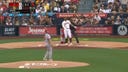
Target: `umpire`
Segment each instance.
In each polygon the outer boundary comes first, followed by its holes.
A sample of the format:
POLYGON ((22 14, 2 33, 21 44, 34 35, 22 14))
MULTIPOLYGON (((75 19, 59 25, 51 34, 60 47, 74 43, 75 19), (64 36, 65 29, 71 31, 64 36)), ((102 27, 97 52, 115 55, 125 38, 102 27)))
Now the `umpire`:
POLYGON ((76 41, 76 43, 80 44, 79 43, 79 41, 78 36, 76 32, 76 26, 74 22, 73 21, 72 19, 71 22, 73 25, 70 25, 70 30, 71 28, 72 37, 73 35, 76 41))

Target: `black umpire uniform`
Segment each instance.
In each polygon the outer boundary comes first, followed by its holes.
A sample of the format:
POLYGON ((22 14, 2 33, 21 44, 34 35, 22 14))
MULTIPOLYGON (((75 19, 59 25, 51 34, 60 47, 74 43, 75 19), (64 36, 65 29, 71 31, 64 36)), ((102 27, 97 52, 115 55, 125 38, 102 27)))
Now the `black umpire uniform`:
POLYGON ((76 28, 73 26, 75 24, 71 23, 74 24, 72 25, 70 25, 71 32, 74 37, 75 37, 76 43, 80 43, 79 42, 78 36, 76 32, 76 28))

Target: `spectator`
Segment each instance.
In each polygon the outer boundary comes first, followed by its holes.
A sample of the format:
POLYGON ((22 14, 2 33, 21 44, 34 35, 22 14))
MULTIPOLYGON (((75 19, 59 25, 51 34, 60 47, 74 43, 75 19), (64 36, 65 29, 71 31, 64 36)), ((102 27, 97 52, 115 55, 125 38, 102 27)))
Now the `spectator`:
POLYGON ((28 25, 28 20, 27 16, 23 15, 21 21, 22 19, 22 21, 21 25, 24 26, 28 26, 29 24, 28 25))
POLYGON ((126 13, 128 13, 128 2, 126 8, 126 13))
POLYGON ((43 8, 45 7, 41 7, 40 9, 40 13, 44 14, 45 12, 46 14, 46 9, 43 8))
POLYGON ((22 10, 22 5, 23 7, 22 2, 22 1, 19 1, 19 10, 22 10))
POLYGON ((117 17, 114 23, 116 25, 122 24, 122 22, 120 16, 117 16, 117 17))
POLYGON ((124 19, 124 24, 127 25, 128 25, 128 17, 124 19))
POLYGON ((112 15, 106 19, 105 22, 106 25, 114 25, 115 21, 115 17, 116 16, 112 15))
POLYGON ((124 11, 122 7, 123 6, 120 6, 118 12, 120 13, 124 13, 124 11))
POLYGON ((64 1, 62 0, 55 0, 58 5, 59 3, 59 7, 60 6, 64 5, 64 1))
POLYGON ((39 25, 44 25, 45 23, 45 18, 40 12, 37 17, 38 21, 39 21, 39 25))
POLYGON ((43 3, 42 2, 43 6, 41 6, 45 8, 43 9, 46 9, 46 12, 49 12, 50 8, 50 5, 47 0, 43 3))
POLYGON ((12 23, 12 19, 11 18, 13 17, 7 17, 6 22, 7 27, 8 26, 13 25, 12 23))
POLYGON ((100 23, 101 19, 102 18, 98 15, 98 11, 94 16, 94 25, 96 25, 100 23))
POLYGON ((109 6, 107 6, 105 10, 105 13, 111 13, 112 12, 112 8, 111 5, 109 6))
POLYGON ((54 0, 52 0, 50 3, 50 7, 51 11, 56 5, 57 7, 57 3, 59 7, 60 5, 54 0))
POLYGON ((102 4, 99 10, 100 13, 106 13, 105 8, 106 7, 102 4))
POLYGON ((67 13, 68 12, 67 8, 65 8, 62 4, 60 13, 67 13))
POLYGON ((85 18, 81 16, 82 17, 77 18, 79 19, 77 26, 81 26, 85 24, 85 18))
POLYGON ((111 25, 111 18, 109 16, 105 21, 105 25, 111 25))
POLYGON ((115 15, 111 16, 111 18, 110 22, 113 26, 115 21, 115 16, 113 16, 115 15))
POLYGON ((3 2, 1 2, 0 5, 0 13, 2 13, 6 12, 7 8, 6 4, 3 2))
POLYGON ((71 3, 69 8, 69 12, 72 13, 76 13, 77 12, 77 8, 75 4, 71 3))
POLYGON ((33 16, 30 16, 29 21, 29 25, 32 26, 36 24, 33 16))
POLYGON ((40 7, 37 7, 35 12, 38 14, 41 12, 40 7))
POLYGON ((46 14, 45 19, 46 23, 44 24, 47 26, 52 26, 53 25, 51 17, 46 14))
POLYGON ((120 0, 120 1, 122 5, 126 5, 128 1, 128 0, 120 0))
MULTIPOLYGON (((67 10, 69 10, 70 6, 68 3, 64 3, 64 6, 67 10)), ((68 11, 69 12, 69 11, 68 11)))
POLYGON ((91 22, 89 21, 90 20, 86 21, 86 24, 82 26, 91 26, 91 22))
POLYGON ((95 3, 93 6, 93 11, 91 12, 95 12, 99 11, 98 3, 95 3))
POLYGON ((108 0, 108 5, 110 3, 114 3, 114 0, 108 0))
POLYGON ((20 25, 19 18, 17 17, 15 17, 15 21, 14 24, 18 26, 20 25))
POLYGON ((93 16, 89 16, 88 19, 89 23, 91 23, 90 27, 91 26, 95 25, 94 24, 94 17, 93 16))
POLYGON ((57 5, 53 7, 53 12, 60 13, 61 12, 61 8, 60 8, 59 4, 55 4, 57 5))

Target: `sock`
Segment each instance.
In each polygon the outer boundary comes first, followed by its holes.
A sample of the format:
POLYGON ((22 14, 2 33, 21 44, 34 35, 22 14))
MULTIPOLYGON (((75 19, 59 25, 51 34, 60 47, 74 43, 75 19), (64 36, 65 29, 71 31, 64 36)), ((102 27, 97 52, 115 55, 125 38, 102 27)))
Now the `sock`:
POLYGON ((70 38, 70 43, 72 43, 72 38, 70 38))
POLYGON ((66 37, 65 42, 66 43, 68 43, 68 39, 66 37))

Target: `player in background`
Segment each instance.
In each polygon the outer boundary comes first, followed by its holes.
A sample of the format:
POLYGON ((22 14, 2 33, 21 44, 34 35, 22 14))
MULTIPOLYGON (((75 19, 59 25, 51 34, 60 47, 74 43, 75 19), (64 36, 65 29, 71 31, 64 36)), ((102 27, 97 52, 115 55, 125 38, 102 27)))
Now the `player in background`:
POLYGON ((71 24, 73 26, 70 21, 71 20, 69 20, 66 18, 64 18, 64 21, 62 23, 62 27, 64 30, 64 34, 66 46, 68 44, 68 40, 69 38, 70 42, 69 46, 72 45, 72 36, 70 26, 71 24))
POLYGON ((70 19, 70 20, 72 24, 71 26, 70 24, 70 30, 71 28, 72 37, 73 35, 75 39, 77 44, 79 44, 79 41, 78 36, 76 32, 77 27, 76 26, 78 22, 78 21, 73 19, 77 18, 77 16, 74 17, 70 19))
POLYGON ((65 40, 64 33, 64 31, 62 27, 60 30, 60 42, 61 40, 60 44, 64 44, 65 40))
POLYGON ((53 59, 52 60, 52 55, 53 51, 51 41, 51 37, 47 30, 45 28, 45 33, 44 37, 45 41, 44 39, 45 42, 46 52, 43 58, 43 60, 52 61, 53 59))

